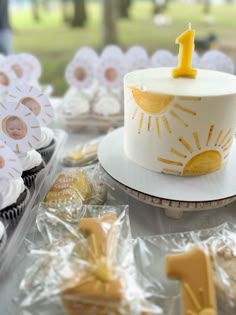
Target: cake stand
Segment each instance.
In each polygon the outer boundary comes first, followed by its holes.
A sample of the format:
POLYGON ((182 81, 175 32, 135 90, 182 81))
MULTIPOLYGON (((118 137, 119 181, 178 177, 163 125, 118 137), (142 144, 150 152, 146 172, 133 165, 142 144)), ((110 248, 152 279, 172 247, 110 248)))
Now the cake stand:
POLYGON ((226 166, 220 170, 206 175, 191 177, 184 177, 154 172, 146 169, 133 162, 125 156, 123 145, 123 138, 124 128, 119 128, 107 135, 100 144, 98 150, 98 157, 101 165, 107 174, 113 178, 120 188, 133 197, 143 202, 165 209, 165 214, 173 218, 179 218, 183 215, 184 211, 192 211, 214 209, 224 206, 236 200, 236 182, 234 175, 236 172, 236 164, 234 160, 236 156, 236 141, 234 141, 232 148, 231 156, 226 166))

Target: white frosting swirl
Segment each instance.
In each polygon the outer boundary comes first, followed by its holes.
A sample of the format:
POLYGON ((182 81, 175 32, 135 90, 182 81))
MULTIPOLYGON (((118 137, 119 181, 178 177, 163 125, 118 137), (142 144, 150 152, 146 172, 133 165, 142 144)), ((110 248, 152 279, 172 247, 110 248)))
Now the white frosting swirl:
POLYGON ((42 162, 43 161, 41 156, 36 150, 32 150, 25 153, 17 153, 17 155, 19 159, 23 169, 23 171, 26 171, 31 169, 35 167, 40 165, 42 162))
POLYGON ((121 105, 117 99, 113 96, 109 96, 107 95, 102 98, 96 103, 95 104, 93 109, 95 113, 106 116, 106 115, 119 114, 121 111, 121 105))
POLYGON ((2 200, 1 209, 3 209, 11 205, 16 202, 21 193, 26 189, 22 178, 12 179, 0 178, 0 192, 2 196, 2 200))
POLYGON ((36 149, 38 149, 46 147, 50 144, 54 137, 54 135, 53 131, 49 128, 45 127, 41 127, 41 135, 39 143, 36 149))
POLYGON ((68 98, 67 97, 64 101, 63 108, 63 113, 64 115, 69 117, 84 114, 89 113, 90 108, 89 101, 82 93, 78 92, 77 94, 72 97, 68 98))

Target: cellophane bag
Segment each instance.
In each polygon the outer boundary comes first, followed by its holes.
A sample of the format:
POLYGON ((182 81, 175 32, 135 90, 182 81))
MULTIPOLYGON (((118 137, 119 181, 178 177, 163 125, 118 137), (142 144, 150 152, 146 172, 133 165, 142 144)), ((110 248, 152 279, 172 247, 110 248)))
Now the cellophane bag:
POLYGON ((20 291, 17 299, 21 310, 22 314, 27 315, 65 314, 70 315, 78 314, 95 315, 142 315, 161 314, 161 308, 149 300, 149 294, 138 283, 136 277, 136 268, 134 262, 133 247, 127 206, 83 206, 77 220, 70 222, 51 210, 49 211, 45 204, 41 204, 38 213, 36 222, 38 236, 33 235, 27 242, 31 243, 29 254, 32 262, 26 271, 20 284, 20 291))

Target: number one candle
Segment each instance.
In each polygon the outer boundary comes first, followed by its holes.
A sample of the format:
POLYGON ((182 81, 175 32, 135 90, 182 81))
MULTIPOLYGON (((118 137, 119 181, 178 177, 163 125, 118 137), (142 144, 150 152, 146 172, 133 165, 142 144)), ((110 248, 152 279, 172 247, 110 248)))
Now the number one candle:
POLYGON ((192 55, 194 48, 194 40, 195 30, 191 29, 191 24, 189 24, 189 29, 184 32, 178 37, 176 39, 176 43, 180 45, 179 47, 178 64, 177 68, 173 69, 172 71, 172 75, 174 78, 181 77, 187 77, 192 78, 196 77, 197 71, 197 70, 191 67, 192 61, 192 55))

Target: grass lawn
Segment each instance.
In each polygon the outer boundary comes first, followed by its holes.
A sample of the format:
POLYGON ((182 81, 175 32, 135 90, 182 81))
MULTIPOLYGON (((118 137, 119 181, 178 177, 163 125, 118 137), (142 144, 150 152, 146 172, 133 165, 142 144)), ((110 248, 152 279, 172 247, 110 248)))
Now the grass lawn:
MULTIPOLYGON (((38 24, 33 21, 30 9, 11 12, 11 20, 14 31, 13 43, 15 52, 31 52, 38 56, 43 66, 43 74, 41 79, 42 83, 49 83, 53 84, 55 90, 54 94, 59 96, 63 94, 67 88, 67 85, 64 78, 64 69, 73 56, 77 49, 82 46, 89 46, 94 47, 97 51, 101 51, 102 47, 101 38, 101 4, 94 2, 88 4, 87 8, 89 17, 87 25, 84 29, 77 29, 66 26, 63 22, 60 8, 55 8, 49 12, 41 12, 41 20, 38 24)), ((189 21, 196 30, 196 37, 205 37, 210 33, 214 32, 218 37, 218 48, 224 51, 232 57, 236 61, 236 44, 234 44, 236 32, 236 4, 213 5, 211 14, 215 21, 214 25, 207 25, 202 22, 203 12, 202 4, 187 4, 179 3, 174 1, 170 3, 166 14, 172 18, 172 25, 163 27, 156 26, 153 22, 151 1, 141 1, 135 0, 131 7, 129 20, 119 20, 118 24, 119 44, 122 48, 126 49, 134 44, 138 44, 142 45, 151 53, 158 49, 169 49, 175 53, 178 53, 178 47, 175 43, 175 38, 187 28, 189 21)))

